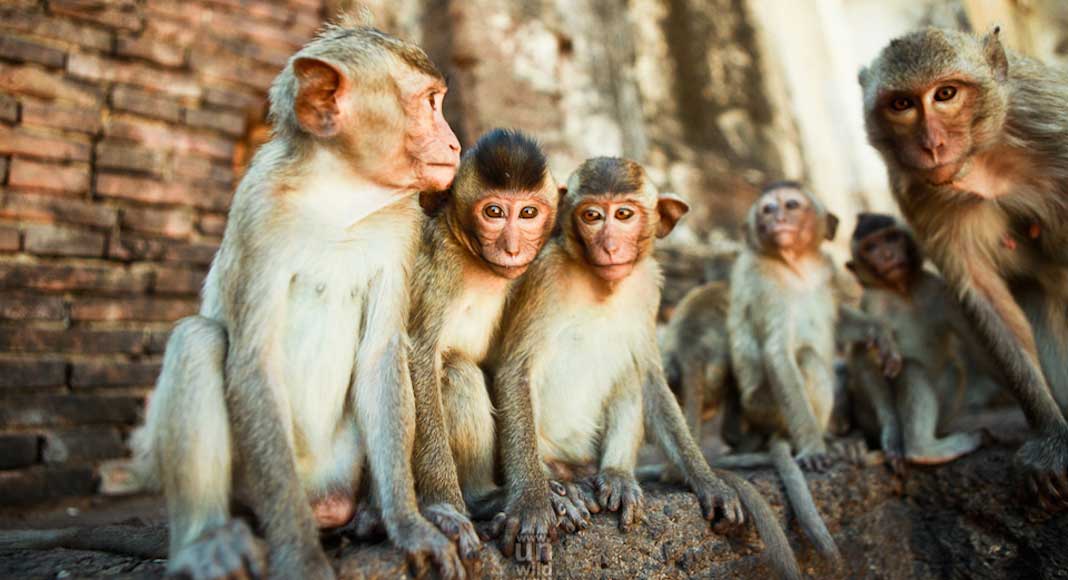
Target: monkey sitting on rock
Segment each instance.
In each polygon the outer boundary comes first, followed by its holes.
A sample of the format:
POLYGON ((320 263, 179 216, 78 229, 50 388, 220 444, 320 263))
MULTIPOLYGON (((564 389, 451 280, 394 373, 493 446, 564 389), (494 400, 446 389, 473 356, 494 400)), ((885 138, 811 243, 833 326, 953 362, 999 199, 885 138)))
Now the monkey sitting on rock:
POLYGON ((940 408, 939 393, 956 393, 965 379, 957 336, 965 336, 970 330, 943 281, 923 268, 923 257, 912 236, 890 215, 861 213, 858 218, 851 245, 853 258, 847 265, 865 288, 861 308, 868 314, 881 321, 892 330, 903 359, 901 371, 895 378, 887 379, 864 345, 853 349, 850 359, 850 389, 861 409, 874 411, 877 426, 872 424, 870 413, 856 413, 862 428, 876 437, 892 466, 899 470, 901 460, 918 464, 938 464, 950 461, 978 449, 982 442, 981 433, 955 433, 942 438, 936 436, 940 408))

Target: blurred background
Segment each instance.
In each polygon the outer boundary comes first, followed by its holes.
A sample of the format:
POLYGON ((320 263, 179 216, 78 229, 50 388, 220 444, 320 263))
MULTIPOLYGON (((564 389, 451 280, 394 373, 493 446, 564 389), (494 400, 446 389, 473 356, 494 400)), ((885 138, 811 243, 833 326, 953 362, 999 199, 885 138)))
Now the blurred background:
MULTIPOLYGON (((155 380, 171 322, 197 310, 199 287, 224 230, 230 195, 255 147, 266 139, 265 90, 291 54, 330 16, 353 3, 314 0, 0 0, 0 506, 21 506, 62 497, 128 492, 126 439, 155 380)), ((1007 45, 1053 63, 1068 60, 1068 3, 1060 0, 568 0, 384 0, 367 2, 380 28, 422 44, 451 79, 445 114, 465 146, 494 126, 518 127, 537 135, 550 153, 552 169, 561 182, 584 157, 620 154, 643 162, 661 187, 689 198, 695 210, 661 249, 668 275, 667 304, 705 276, 704 247, 716 235, 734 236, 740 217, 764 181, 786 177, 805 180, 842 218, 848 234, 857 210, 892 210, 883 167, 863 135, 857 72, 891 37, 927 24, 982 32, 1000 22, 1007 45)))

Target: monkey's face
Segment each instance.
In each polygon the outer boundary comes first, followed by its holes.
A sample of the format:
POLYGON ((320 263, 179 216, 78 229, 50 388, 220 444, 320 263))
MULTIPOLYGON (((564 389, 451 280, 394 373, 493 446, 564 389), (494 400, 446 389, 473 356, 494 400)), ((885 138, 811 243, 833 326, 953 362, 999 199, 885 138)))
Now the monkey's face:
POLYGON ((584 247, 586 260, 599 277, 610 282, 627 278, 642 254, 642 246, 650 243, 646 231, 646 210, 638 200, 629 198, 604 198, 592 197, 576 207, 574 215, 575 227, 584 247))
POLYGON ((886 228, 876 231, 863 238, 856 246, 856 258, 866 264, 869 270, 885 283, 890 286, 897 287, 906 284, 911 273, 912 263, 906 234, 897 228, 886 228))
POLYGON ((780 188, 766 192, 757 200, 755 217, 756 223, 756 233, 764 247, 780 251, 801 250, 809 248, 820 241, 818 230, 819 224, 814 205, 803 192, 790 188, 780 188))
POLYGON ((891 142, 898 162, 907 168, 921 173, 931 183, 944 183, 953 179, 974 149, 972 129, 976 97, 974 85, 968 78, 952 77, 937 80, 912 90, 902 91, 889 91, 879 97, 877 104, 879 117, 891 142))
POLYGON ((474 228, 482 258, 497 275, 512 279, 521 275, 539 253, 551 230, 555 207, 536 192, 509 192, 505 194, 489 194, 472 206, 474 228))

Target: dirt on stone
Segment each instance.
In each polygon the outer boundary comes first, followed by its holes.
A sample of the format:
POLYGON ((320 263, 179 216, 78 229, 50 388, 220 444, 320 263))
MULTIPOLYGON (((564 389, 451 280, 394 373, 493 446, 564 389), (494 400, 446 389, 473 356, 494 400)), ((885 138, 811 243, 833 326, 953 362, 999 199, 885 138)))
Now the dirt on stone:
MULTIPOLYGON (((1013 452, 1028 433, 1017 412, 966 418, 964 424, 988 426, 992 434, 989 445, 975 454, 940 467, 913 467, 903 476, 896 476, 882 464, 864 468, 842 463, 823 473, 807 474, 814 498, 844 556, 843 569, 834 570, 812 549, 785 508, 782 488, 774 473, 764 470, 742 472, 766 497, 786 527, 805 574, 810 578, 939 579, 943 578, 1004 579, 1068 578, 1068 514, 1046 515, 1022 491, 1012 467, 1013 452)), ((615 514, 595 514, 592 528, 563 538, 553 548, 552 568, 533 569, 504 559, 493 545, 482 548, 482 575, 487 578, 760 578, 773 578, 762 557, 763 545, 751 527, 729 536, 716 535, 702 518, 696 498, 675 485, 646 484, 645 524, 626 534, 618 530, 615 514)), ((0 549, 0 578, 71 578, 94 577, 151 578, 162 576, 166 561, 91 551, 56 548, 47 550, 0 549)), ((386 541, 359 544, 336 538, 325 543, 341 578, 369 580, 411 577, 403 555, 386 541)), ((165 533, 158 499, 139 498, 83 508, 79 525, 107 525, 119 521, 132 533, 165 533)), ((0 514, 0 528, 62 526, 63 510, 0 514)))

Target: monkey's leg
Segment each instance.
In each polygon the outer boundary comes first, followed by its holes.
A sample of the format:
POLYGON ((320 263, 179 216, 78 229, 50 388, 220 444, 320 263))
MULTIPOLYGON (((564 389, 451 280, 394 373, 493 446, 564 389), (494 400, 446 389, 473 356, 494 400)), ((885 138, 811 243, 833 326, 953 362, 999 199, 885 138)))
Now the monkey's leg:
POLYGON ((149 407, 146 423, 133 437, 133 446, 140 462, 157 475, 166 499, 170 534, 170 556, 168 570, 174 573, 186 573, 196 577, 209 577, 214 573, 238 575, 244 569, 253 574, 263 574, 263 551, 245 523, 228 523, 232 486, 232 462, 229 421, 224 395, 224 366, 228 346, 226 329, 219 323, 199 315, 181 320, 176 326, 167 344, 160 378, 149 407))
MULTIPOLYGON (((1065 303, 1068 299, 1048 294, 1040 288, 1028 288, 1018 294, 1018 298, 1032 326, 1041 366, 1054 398, 1063 413, 1068 413, 1068 355, 1068 307, 1065 303)), ((1062 276, 1059 286, 1068 287, 1068 276, 1062 276)))
POLYGON ((701 437, 701 431, 702 415, 706 390, 706 374, 705 370, 706 362, 702 361, 688 361, 682 365, 682 373, 683 407, 685 411, 686 422, 695 440, 700 441, 701 437))
MULTIPOLYGON (((864 355, 856 355, 865 359, 853 365, 853 370, 856 375, 852 380, 860 394, 873 409, 877 421, 880 445, 895 472, 902 467, 900 463, 904 455, 904 446, 898 414, 898 408, 891 394, 892 387, 887 381, 880 370, 864 355)), ((906 369, 914 363, 906 360, 906 369)))
MULTIPOLYGON (((628 376, 615 386, 605 405, 604 417, 605 427, 598 475, 595 479, 599 505, 608 511, 620 511, 620 529, 627 531, 640 520, 643 501, 642 491, 634 475, 638 451, 644 436, 643 422, 642 377, 628 376)), ((676 403, 676 411, 681 415, 676 403)))
POLYGON ((948 462, 976 450, 982 443, 981 433, 956 433, 940 439, 936 437, 938 414, 938 400, 926 369, 921 365, 908 361, 898 379, 897 403, 904 429, 904 445, 906 457, 909 462, 920 464, 939 464, 948 462))

